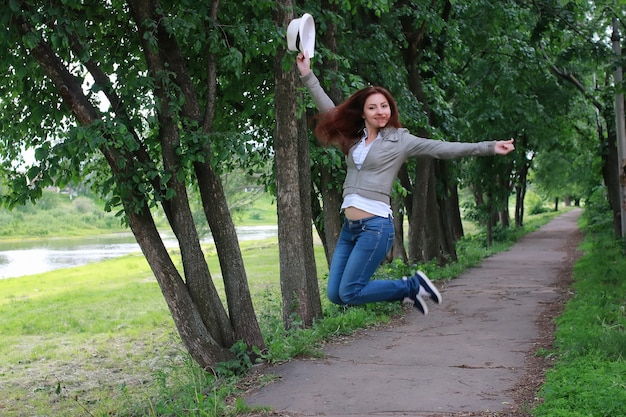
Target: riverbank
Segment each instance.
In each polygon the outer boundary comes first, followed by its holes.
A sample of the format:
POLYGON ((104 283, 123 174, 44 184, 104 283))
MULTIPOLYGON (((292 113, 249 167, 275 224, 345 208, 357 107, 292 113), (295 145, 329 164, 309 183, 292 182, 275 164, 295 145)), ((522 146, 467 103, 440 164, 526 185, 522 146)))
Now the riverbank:
MULTIPOLYGON (((142 252, 131 232, 104 234, 92 236, 78 236, 67 238, 55 237, 13 241, 7 242, 0 240, 0 279, 24 276, 47 272, 58 269, 68 268, 111 259, 133 253, 142 252)), ((241 226, 236 228, 239 241, 261 240, 277 236, 278 230, 276 224, 266 226, 241 226)), ((174 249, 179 246, 173 234, 162 234, 163 244, 168 248, 174 249)), ((205 245, 213 244, 213 240, 210 234, 200 242, 205 245)))
MULTIPOLYGON (((134 237, 128 228, 121 224, 122 219, 104 211, 104 204, 96 199, 84 196, 78 197, 46 190, 41 200, 36 204, 29 204, 10 210, 0 207, 0 279, 43 273, 57 269, 73 267, 109 259, 140 251, 134 237)), ((234 216, 239 241, 253 240, 276 236, 277 232, 276 208, 271 196, 263 195, 249 207, 234 216)), ((177 248, 177 243, 167 224, 159 224, 165 246, 169 248, 177 248)), ((211 244, 212 240, 209 230, 200 229, 202 244, 211 244)), ((164 223, 164 216, 154 213, 157 221, 164 223)))
POLYGON ((10 210, 4 207, 0 208, 0 240, 5 241, 61 236, 66 237, 95 235, 128 231, 121 223, 120 219, 112 213, 105 212, 103 203, 94 198, 83 196, 72 196, 46 189, 37 204, 29 203, 23 206, 17 206, 10 210))
MULTIPOLYGON (((105 235, 123 233, 130 233, 129 228, 122 224, 122 218, 117 216, 112 212, 106 212, 103 202, 92 196, 73 196, 49 190, 45 190, 42 197, 36 204, 30 203, 23 206, 18 206, 10 210, 0 206, 0 242, 6 242, 10 243, 45 238, 66 238, 105 235)), ((236 226, 248 226, 277 225, 276 205, 273 197, 265 193, 250 206, 234 215, 233 220, 236 226)), ((157 213, 155 217, 159 228, 167 233, 169 228, 165 221, 164 216, 157 213)), ((207 229, 199 231, 208 233, 207 229)))

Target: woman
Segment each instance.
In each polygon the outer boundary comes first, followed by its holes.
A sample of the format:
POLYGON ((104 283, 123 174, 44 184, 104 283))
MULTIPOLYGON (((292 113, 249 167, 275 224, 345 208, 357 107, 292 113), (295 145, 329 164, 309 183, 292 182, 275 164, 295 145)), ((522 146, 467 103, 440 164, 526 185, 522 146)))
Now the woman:
POLYGON ((395 280, 370 280, 373 274, 391 248, 394 238, 394 230, 390 200, 392 185, 400 168, 407 158, 423 155, 443 159, 449 159, 473 155, 505 155, 514 149, 513 140, 474 143, 446 142, 415 137, 401 127, 396 104, 390 93, 382 87, 367 87, 358 91, 337 107, 323 90, 311 69, 308 54, 299 53, 296 60, 302 81, 307 88, 321 113, 314 134, 325 145, 338 146, 346 156, 347 172, 343 187, 343 202, 341 206, 345 219, 330 266, 328 282, 328 296, 331 302, 342 305, 358 305, 372 302, 389 301, 403 301, 412 303, 423 315, 429 312, 424 298, 429 298, 439 304, 442 300, 441 294, 423 272, 419 271, 413 276, 395 280))

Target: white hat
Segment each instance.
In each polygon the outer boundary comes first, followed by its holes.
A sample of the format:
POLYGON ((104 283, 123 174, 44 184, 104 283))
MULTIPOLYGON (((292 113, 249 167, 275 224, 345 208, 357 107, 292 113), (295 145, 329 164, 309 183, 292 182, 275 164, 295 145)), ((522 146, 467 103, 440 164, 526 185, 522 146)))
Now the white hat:
POLYGON ((303 52, 308 51, 308 57, 314 57, 315 39, 315 26, 313 18, 310 14, 306 13, 300 18, 294 19, 289 23, 287 31, 287 37, 288 49, 292 51, 299 51, 303 52))

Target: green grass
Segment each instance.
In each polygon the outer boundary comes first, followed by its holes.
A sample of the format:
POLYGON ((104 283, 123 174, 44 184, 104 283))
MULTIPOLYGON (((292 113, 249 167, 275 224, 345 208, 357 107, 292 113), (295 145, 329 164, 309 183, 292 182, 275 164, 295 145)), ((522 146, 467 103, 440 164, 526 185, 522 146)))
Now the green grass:
MULTIPOLYGON (((89 403, 117 397, 116 390, 128 379, 136 378, 132 374, 126 375, 124 369, 131 369, 145 378, 152 372, 146 358, 152 358, 155 363, 179 349, 171 317, 158 287, 143 256, 135 255, 75 268, 65 269, 27 277, 0 280, 0 315, 3 319, 0 325, 0 376, 4 381, 3 415, 40 415, 42 410, 48 410, 48 415, 75 415, 77 403, 73 401, 58 401, 63 398, 79 397, 81 402, 89 403)), ((133 383, 139 390, 142 385, 133 383)))
POLYGON ((556 365, 547 374, 545 383, 540 392, 544 402, 534 410, 534 417, 626 416, 626 260, 624 244, 614 239, 610 213, 603 215, 604 226, 598 229, 594 222, 594 213, 586 212, 582 223, 587 235, 581 248, 584 253, 575 266, 574 274, 573 295, 557 322, 555 348, 553 352, 542 352, 556 358, 556 365))

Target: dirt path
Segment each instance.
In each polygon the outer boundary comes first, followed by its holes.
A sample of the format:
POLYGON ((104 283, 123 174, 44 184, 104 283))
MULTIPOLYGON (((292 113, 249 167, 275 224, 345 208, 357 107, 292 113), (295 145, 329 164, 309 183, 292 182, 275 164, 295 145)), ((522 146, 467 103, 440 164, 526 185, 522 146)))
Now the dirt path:
POLYGON ((411 310, 402 322, 387 328, 365 331, 341 344, 327 346, 324 359, 296 361, 262 370, 278 375, 280 380, 246 396, 245 401, 250 405, 267 406, 276 411, 264 415, 283 416, 321 416, 336 417, 359 416, 484 416, 526 416, 531 410, 549 360, 534 355, 539 348, 549 348, 552 344, 554 328, 553 320, 561 311, 568 294, 572 266, 579 255, 577 248, 582 238, 576 224, 581 211, 577 209, 562 215, 537 231, 526 236, 509 251, 494 255, 441 288, 444 304, 432 307, 428 317, 411 310))

